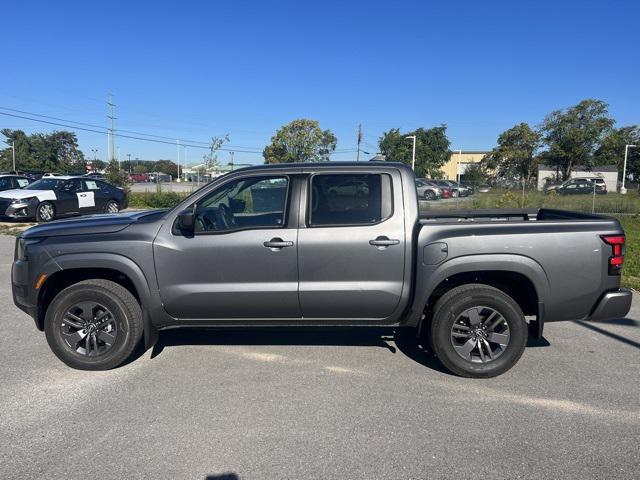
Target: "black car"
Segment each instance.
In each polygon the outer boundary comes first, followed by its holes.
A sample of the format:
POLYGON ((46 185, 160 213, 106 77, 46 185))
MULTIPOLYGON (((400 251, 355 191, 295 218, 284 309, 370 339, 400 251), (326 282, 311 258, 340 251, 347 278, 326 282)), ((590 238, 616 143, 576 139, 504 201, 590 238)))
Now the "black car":
MULTIPOLYGON (((560 186, 555 189, 556 193, 560 195, 589 194, 600 193, 600 192, 595 183, 588 180, 576 179, 569 182, 566 182, 560 186)), ((603 192, 606 193, 606 190, 603 192)))
POLYGON ((27 219, 35 219, 39 222, 47 222, 60 217, 96 213, 115 213, 128 206, 126 194, 123 190, 97 179, 82 177, 57 176, 43 178, 21 189, 14 189, 0 192, 0 216, 12 218, 27 219))
POLYGON ((29 179, 25 176, 9 174, 0 174, 0 191, 3 191, 17 189, 21 189, 25 187, 31 183, 29 179))

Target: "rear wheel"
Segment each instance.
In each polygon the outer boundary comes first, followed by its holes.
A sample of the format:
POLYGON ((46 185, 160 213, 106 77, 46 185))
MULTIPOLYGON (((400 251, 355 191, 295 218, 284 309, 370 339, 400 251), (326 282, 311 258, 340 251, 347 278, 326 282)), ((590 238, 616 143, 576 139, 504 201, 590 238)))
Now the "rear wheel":
POLYGON ((117 201, 113 200, 109 200, 105 205, 104 209, 104 213, 118 213, 119 211, 119 205, 117 201))
POLYGON ((55 297, 47 310, 45 318, 45 334, 50 347, 56 356, 70 367, 85 370, 105 370, 117 367, 127 360, 140 340, 143 329, 141 308, 134 296, 125 288, 111 281, 94 279, 83 281, 66 288, 55 297))
POLYGON ((37 206, 36 211, 36 222, 47 222, 55 219, 55 208, 53 204, 49 202, 42 202, 37 206))
POLYGON ((526 321, 519 305, 510 297, 500 290, 483 284, 471 284, 454 288, 441 297, 434 307, 431 328, 431 340, 433 350, 445 366, 455 374, 466 377, 485 378, 497 376, 505 372, 515 365, 523 353, 527 342, 528 332, 526 321))

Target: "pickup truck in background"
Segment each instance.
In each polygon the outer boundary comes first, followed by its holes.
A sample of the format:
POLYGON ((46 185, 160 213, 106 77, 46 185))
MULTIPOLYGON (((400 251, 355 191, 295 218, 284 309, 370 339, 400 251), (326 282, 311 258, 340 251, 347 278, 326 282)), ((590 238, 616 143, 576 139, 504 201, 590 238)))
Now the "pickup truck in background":
POLYGON ((534 211, 437 211, 420 214, 414 174, 406 165, 388 162, 372 164, 332 162, 259 166, 234 171, 201 188, 171 210, 95 216, 53 222, 30 228, 17 239, 12 275, 13 302, 33 318, 55 354, 69 366, 81 369, 111 369, 125 362, 142 338, 146 349, 154 343, 160 330, 177 327, 280 326, 388 326, 413 328, 449 370, 466 377, 489 377, 501 374, 517 363, 531 334, 541 338, 545 322, 569 320, 602 320, 623 317, 631 307, 631 292, 620 288, 625 236, 619 222, 612 218, 546 209, 534 211))

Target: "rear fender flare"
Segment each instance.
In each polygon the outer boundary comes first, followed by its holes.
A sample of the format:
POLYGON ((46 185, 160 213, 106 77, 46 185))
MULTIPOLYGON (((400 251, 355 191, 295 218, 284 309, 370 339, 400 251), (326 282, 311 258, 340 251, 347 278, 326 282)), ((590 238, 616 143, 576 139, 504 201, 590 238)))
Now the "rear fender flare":
POLYGON ((535 288, 538 300, 538 319, 542 324, 545 301, 550 297, 550 286, 548 278, 541 265, 529 257, 513 254, 490 254, 486 255, 474 255, 457 257, 443 263, 434 270, 427 269, 424 265, 420 265, 416 279, 416 294, 410 314, 406 324, 410 326, 419 326, 424 309, 437 286, 447 278, 457 274, 463 273, 489 271, 501 271, 521 274, 531 282, 535 288))

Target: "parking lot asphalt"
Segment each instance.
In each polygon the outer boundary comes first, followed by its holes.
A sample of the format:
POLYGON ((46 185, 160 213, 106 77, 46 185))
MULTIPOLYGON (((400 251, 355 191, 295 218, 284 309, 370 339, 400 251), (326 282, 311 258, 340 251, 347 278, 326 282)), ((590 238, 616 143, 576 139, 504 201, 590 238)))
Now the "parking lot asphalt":
POLYGON ((13 306, 9 285, 14 238, 0 236, 0 393, 0 478, 200 479, 353 478, 372 479, 505 478, 638 478, 640 467, 640 297, 636 296, 628 318, 605 323, 565 322, 545 326, 545 341, 532 343, 517 366, 503 376, 487 380, 462 379, 448 374, 408 336, 385 329, 307 330, 163 331, 159 345, 125 366, 108 372, 73 371, 57 360, 31 319, 13 306))

